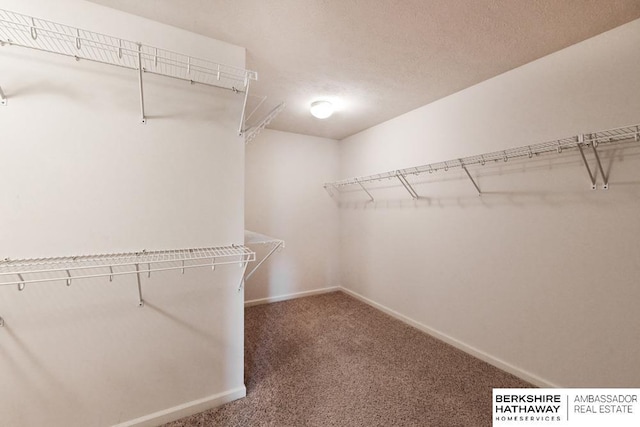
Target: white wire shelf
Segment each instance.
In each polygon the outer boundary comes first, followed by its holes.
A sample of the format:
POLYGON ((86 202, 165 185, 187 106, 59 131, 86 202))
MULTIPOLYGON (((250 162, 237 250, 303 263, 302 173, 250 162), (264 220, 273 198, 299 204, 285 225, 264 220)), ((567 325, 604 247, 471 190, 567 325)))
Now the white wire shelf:
POLYGON ((138 52, 141 53, 144 71, 161 75, 218 87, 239 89, 245 87, 249 79, 256 80, 258 76, 255 72, 147 45, 57 23, 5 10, 0 9, 0 39, 4 43, 122 67, 132 69, 138 69, 138 52))
MULTIPOLYGON (((186 81, 245 93, 245 102, 249 87, 249 82, 258 78, 256 72, 211 61, 156 47, 124 39, 21 14, 11 11, 0 9, 0 45, 18 46, 66 56, 140 71, 140 89, 142 99, 142 73, 154 74, 186 81)), ((144 113, 144 105, 142 105, 142 121, 145 122, 144 113)), ((244 112, 240 124, 244 123, 244 112)))
POLYGON ((234 264, 244 264, 255 260, 255 253, 245 246, 225 246, 221 247, 200 248, 112 254, 88 255, 65 257, 26 259, 15 260, 7 259, 0 261, 0 286, 15 285, 22 291, 27 284, 56 281, 65 281, 70 285, 72 280, 90 278, 107 277, 111 279, 115 276, 173 270, 181 270, 199 267, 207 267, 214 268, 219 265, 234 264))
POLYGON ((480 195, 480 189, 468 170, 469 166, 483 166, 491 162, 506 162, 512 159, 532 158, 546 154, 559 154, 565 152, 578 151, 581 155, 590 177, 592 185, 592 190, 596 188, 597 173, 600 172, 604 181, 603 189, 608 189, 608 180, 603 171, 597 149, 600 145, 634 142, 640 141, 640 125, 633 125, 574 136, 542 143, 518 147, 450 160, 401 169, 325 183, 323 187, 332 195, 332 188, 339 192, 341 188, 352 186, 357 187, 366 192, 369 197, 373 202, 373 197, 363 184, 385 180, 397 179, 415 200, 419 196, 405 177, 412 175, 419 175, 459 168, 464 170, 480 195), (596 159, 598 168, 592 172, 585 155, 584 150, 587 146, 591 148, 596 159))
POLYGON ((285 241, 281 239, 276 238, 255 232, 249 230, 245 230, 245 245, 263 245, 269 247, 267 255, 259 261, 257 265, 245 276, 245 280, 248 280, 265 261, 275 252, 284 248, 285 246, 285 241))
MULTIPOLYGON (((209 267, 213 270, 220 265, 237 264, 243 268, 243 276, 249 262, 255 261, 255 253, 245 246, 239 245, 217 247, 150 251, 126 253, 26 259, 13 260, 9 259, 0 260, 0 286, 17 286, 18 291, 23 291, 27 285, 46 282, 65 282, 69 287, 75 279, 108 278, 111 282, 115 276, 130 275, 137 275, 138 304, 140 307, 144 306, 140 276, 145 273, 150 277, 151 273, 172 270, 181 270, 183 274, 186 269, 209 267)), ((4 321, 0 316, 0 326, 4 326, 4 321)))

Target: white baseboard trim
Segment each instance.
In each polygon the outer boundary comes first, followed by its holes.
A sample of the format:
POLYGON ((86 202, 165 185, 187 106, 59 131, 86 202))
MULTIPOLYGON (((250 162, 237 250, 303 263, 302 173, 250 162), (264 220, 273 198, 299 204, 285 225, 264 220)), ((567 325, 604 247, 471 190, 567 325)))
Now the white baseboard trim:
POLYGON ((316 295, 333 292, 341 290, 341 287, 337 286, 322 288, 313 290, 294 293, 270 297, 264 298, 245 301, 245 307, 249 307, 257 305, 265 304, 289 300, 304 297, 316 295))
POLYGON ((214 408, 246 396, 246 387, 244 386, 231 390, 186 403, 125 422, 112 426, 114 427, 154 427, 214 408))
POLYGON ((504 371, 509 373, 539 387, 548 388, 559 388, 559 386, 501 360, 462 342, 450 336, 433 329, 402 314, 344 287, 338 287, 341 291, 393 317, 428 334, 469 354, 504 371))

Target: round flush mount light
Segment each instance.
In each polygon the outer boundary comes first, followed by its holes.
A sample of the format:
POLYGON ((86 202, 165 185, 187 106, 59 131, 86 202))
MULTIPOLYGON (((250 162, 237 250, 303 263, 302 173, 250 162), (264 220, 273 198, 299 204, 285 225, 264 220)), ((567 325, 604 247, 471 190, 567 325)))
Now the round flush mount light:
POLYGON ((311 103, 310 110, 311 114, 315 117, 319 119, 324 119, 329 117, 334 113, 334 108, 331 102, 323 100, 319 100, 321 101, 316 101, 311 103))

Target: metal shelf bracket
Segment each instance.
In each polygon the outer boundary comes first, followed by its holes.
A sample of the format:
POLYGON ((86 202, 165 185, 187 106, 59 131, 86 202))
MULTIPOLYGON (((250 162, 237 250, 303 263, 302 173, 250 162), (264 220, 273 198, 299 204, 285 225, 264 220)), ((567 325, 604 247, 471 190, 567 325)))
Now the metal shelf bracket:
POLYGON ((270 256, 284 245, 284 241, 278 241, 274 246, 262 260, 246 275, 245 280, 248 280, 256 271, 270 256))
POLYGON ((275 238, 248 230, 245 230, 245 245, 253 244, 270 246, 270 250, 249 273, 243 274, 243 279, 242 283, 247 280, 276 252, 282 250, 285 246, 285 241, 280 239, 275 238))
POLYGON ((598 152, 596 147, 597 143, 595 140, 591 140, 591 135, 589 135, 590 142, 585 142, 585 134, 580 134, 577 138, 578 140, 577 145, 582 159, 591 181, 591 186, 592 190, 597 190, 597 182, 598 170, 602 176, 603 182, 603 189, 606 190, 609 188, 608 183, 608 177, 605 175, 598 152), (585 155, 583 146, 590 145, 595 156, 597 165, 597 169, 592 172, 588 162, 585 155))
POLYGON ((603 188, 604 190, 608 190, 609 186, 608 181, 608 176, 605 175, 599 154, 596 147, 598 143, 594 140, 591 144, 592 149, 597 162, 598 169, 600 172, 601 176, 603 180, 603 188))
POLYGON ((143 79, 143 74, 144 70, 142 62, 142 45, 138 43, 138 49, 137 53, 138 65, 139 85, 140 97, 141 119, 141 123, 144 124, 146 123, 145 110, 144 100, 143 79))
POLYGON ((577 146, 591 182, 591 189, 596 191, 596 185, 597 171, 593 171, 596 173, 592 173, 589 165, 583 150, 584 139, 584 135, 578 135, 578 141, 577 146))
POLYGON ((251 80, 247 79, 245 81, 245 89, 244 87, 245 92, 244 97, 239 126, 238 130, 238 134, 239 136, 243 136, 244 132, 243 127, 244 127, 245 119, 245 112, 248 98, 250 81, 251 80))
MULTIPOLYGON (((266 126, 270 124, 281 111, 283 111, 286 106, 285 102, 282 102, 271 110, 265 117, 256 124, 252 126, 246 128, 242 131, 245 137, 245 144, 250 143, 266 126)), ((249 115, 245 120, 246 123, 264 101, 266 98, 265 96, 262 101, 258 105, 249 115)))
POLYGON ((460 163, 462 168, 470 180, 477 191, 478 192, 478 196, 481 196, 482 192, 465 165, 462 159, 460 159, 460 163))
POLYGON ((144 301, 142 295, 142 290, 140 274, 139 264, 135 264, 137 281, 138 297, 138 304, 139 308, 144 306, 144 301))
POLYGON ((398 170, 397 172, 396 170, 396 176, 401 183, 414 200, 417 200, 419 197, 417 193, 411 185, 403 174, 398 170))
POLYGON ((357 183, 368 196, 372 202, 375 201, 372 195, 371 194, 364 186, 359 180, 356 180, 357 183))
POLYGON ((240 277, 240 280, 238 288, 238 292, 240 292, 243 288, 243 287, 245 280, 245 274, 248 264, 247 262, 243 262, 245 263, 241 263, 242 271, 242 273, 240 277))
POLYGON ((328 184, 326 184, 323 186, 325 190, 330 196, 330 197, 334 198, 334 194, 332 190, 331 189, 332 185, 328 184))

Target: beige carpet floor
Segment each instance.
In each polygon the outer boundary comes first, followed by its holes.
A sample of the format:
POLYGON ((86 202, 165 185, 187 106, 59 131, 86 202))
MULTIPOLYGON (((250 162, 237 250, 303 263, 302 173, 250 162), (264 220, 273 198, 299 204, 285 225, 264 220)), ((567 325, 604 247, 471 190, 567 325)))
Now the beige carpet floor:
POLYGON ((166 425, 172 427, 236 426, 240 427, 259 426, 295 427, 302 426, 432 426, 436 427, 459 426, 464 427, 491 426, 492 387, 531 387, 531 385, 419 331, 341 292, 246 308, 245 375, 247 398, 166 425))

